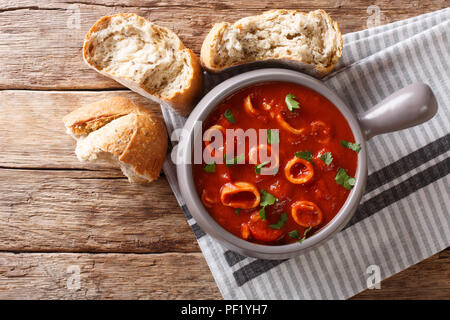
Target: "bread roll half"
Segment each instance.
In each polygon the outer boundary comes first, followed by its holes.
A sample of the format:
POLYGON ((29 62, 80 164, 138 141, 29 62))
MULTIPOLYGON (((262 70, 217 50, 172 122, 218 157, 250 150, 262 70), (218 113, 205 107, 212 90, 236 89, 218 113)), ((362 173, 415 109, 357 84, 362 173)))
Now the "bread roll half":
POLYGON ((144 183, 149 182, 158 178, 164 161, 167 148, 167 134, 162 120, 153 115, 148 109, 123 97, 112 97, 78 108, 63 118, 67 131, 77 140, 76 155, 80 161, 106 161, 114 164, 118 164, 130 182, 144 183))
POLYGON ((201 61, 204 68, 211 72, 218 72, 229 67, 246 63, 263 61, 280 63, 315 76, 321 77, 328 73, 335 67, 342 53, 342 37, 336 22, 333 22, 329 15, 323 10, 318 10, 305 13, 293 10, 271 10, 260 15, 243 18, 232 24, 225 22, 215 24, 203 43, 201 51, 201 61))
POLYGON ((129 13, 123 13, 105 17, 97 21, 86 35, 83 48, 83 57, 86 63, 100 73, 115 80, 134 91, 163 105, 169 107, 182 116, 187 116, 193 108, 196 98, 202 90, 202 73, 199 59, 190 49, 186 48, 176 34, 165 28, 158 26, 147 20, 135 14, 129 13))

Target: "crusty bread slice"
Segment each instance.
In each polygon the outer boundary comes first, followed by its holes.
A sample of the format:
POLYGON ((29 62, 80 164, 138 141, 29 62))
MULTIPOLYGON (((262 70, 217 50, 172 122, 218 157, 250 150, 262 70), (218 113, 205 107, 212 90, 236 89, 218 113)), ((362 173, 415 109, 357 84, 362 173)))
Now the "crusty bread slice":
POLYGON ((199 59, 190 49, 186 48, 176 34, 165 28, 158 26, 147 20, 135 14, 129 13, 123 13, 105 17, 97 21, 86 35, 83 48, 83 57, 86 63, 100 73, 113 79, 136 92, 159 103, 171 108, 182 116, 187 116, 193 108, 195 101, 202 89, 202 73, 199 59))
POLYGON ((123 172, 131 182, 146 183, 158 178, 164 161, 167 148, 167 134, 162 120, 153 115, 148 109, 123 97, 114 97, 96 102, 79 108, 65 116, 63 120, 68 132, 77 140, 76 155, 80 161, 106 161, 120 166, 123 172))
POLYGON ((271 10, 260 15, 243 18, 232 24, 225 22, 215 24, 205 39, 201 49, 201 62, 205 69, 211 72, 219 72, 226 68, 244 63, 259 62, 277 62, 319 77, 323 76, 331 71, 337 63, 342 53, 342 36, 337 25, 324 10, 317 10, 305 13, 293 10, 271 10))

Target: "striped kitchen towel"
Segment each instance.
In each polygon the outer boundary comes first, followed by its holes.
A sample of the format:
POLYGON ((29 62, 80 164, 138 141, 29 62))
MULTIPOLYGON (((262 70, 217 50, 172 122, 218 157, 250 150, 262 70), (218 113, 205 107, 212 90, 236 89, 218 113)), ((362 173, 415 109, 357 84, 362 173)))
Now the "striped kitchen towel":
MULTIPOLYGON (((438 114, 431 120, 422 125, 410 129, 374 137, 367 143, 369 170, 367 189, 356 214, 347 227, 326 243, 307 253, 289 260, 271 261, 248 258, 228 250, 200 229, 186 208, 178 190, 175 167, 168 159, 164 166, 164 172, 195 235, 224 299, 346 299, 367 288, 368 280, 374 270, 379 270, 382 280, 450 246, 450 179, 449 175, 450 163, 450 120, 450 8, 439 11, 367 30, 344 35, 344 49, 341 61, 333 72, 322 81, 341 96, 356 113, 363 112, 397 90, 415 82, 425 82, 434 90, 439 106, 438 114)), ((185 120, 162 108, 169 133, 183 126, 185 120)), ((244 70, 243 69, 217 75, 205 75, 208 89, 244 70)))

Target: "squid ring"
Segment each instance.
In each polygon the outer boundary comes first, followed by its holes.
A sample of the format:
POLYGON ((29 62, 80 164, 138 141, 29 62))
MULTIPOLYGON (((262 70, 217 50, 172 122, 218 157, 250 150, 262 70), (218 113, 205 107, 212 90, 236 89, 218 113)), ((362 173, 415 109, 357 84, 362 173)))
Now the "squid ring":
POLYGON ((245 98, 244 103, 244 107, 247 113, 251 114, 252 115, 259 115, 260 111, 255 109, 252 104, 250 95, 249 95, 245 98))
POLYGON ((222 186, 221 190, 221 194, 220 198, 223 205, 235 208, 247 209, 251 209, 257 207, 260 202, 260 194, 257 188, 252 184, 245 182, 237 182, 233 183, 227 183, 222 186))
POLYGON ((271 242, 279 240, 284 234, 284 231, 280 229, 276 229, 270 228, 269 224, 267 220, 262 220, 258 212, 252 214, 248 223, 250 233, 255 240, 266 242, 271 242))
POLYGON ((203 190, 201 196, 202 203, 207 207, 211 208, 213 206, 218 203, 218 199, 215 198, 210 196, 206 190, 203 190))
POLYGON ((321 210, 315 203, 308 201, 297 201, 292 205, 291 214, 295 222, 299 225, 306 228, 318 226, 322 221, 323 215, 321 210))
POLYGON ((226 132, 224 127, 220 125, 213 125, 205 131, 204 135, 205 149, 207 149, 210 153, 213 157, 214 156, 213 152, 211 152, 215 150, 211 150, 210 143, 213 133, 214 132, 217 130, 221 132, 223 137, 225 137, 226 132))
POLYGON ((314 173, 314 169, 311 163, 304 159, 295 157, 290 160, 287 163, 284 170, 285 171, 285 175, 288 181, 295 184, 303 184, 307 182, 313 177, 314 173), (295 165, 299 165, 303 167, 300 171, 300 174, 295 174, 291 171, 295 165))
POLYGON ((276 117, 277 122, 279 123, 282 128, 294 134, 298 135, 303 134, 305 130, 304 128, 298 129, 293 128, 290 124, 285 121, 281 114, 277 114, 276 117))

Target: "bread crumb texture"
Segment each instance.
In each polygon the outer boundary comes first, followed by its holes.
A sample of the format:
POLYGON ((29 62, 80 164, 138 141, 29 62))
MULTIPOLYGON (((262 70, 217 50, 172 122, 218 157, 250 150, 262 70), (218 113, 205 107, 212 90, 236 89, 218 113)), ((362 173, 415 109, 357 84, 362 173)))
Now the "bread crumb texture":
POLYGON ((90 161, 118 164, 130 182, 146 183, 158 178, 164 161, 167 148, 167 134, 162 120, 154 115, 146 108, 128 99, 121 97, 112 97, 84 106, 75 110, 63 119, 67 132, 73 136, 77 141, 75 153, 81 162, 90 161))
POLYGON ((186 48, 176 34, 166 28, 158 26, 147 20, 135 14, 129 12, 101 18, 91 29, 86 37, 83 51, 85 61, 96 69, 117 79, 124 79, 135 83, 156 98, 167 101, 174 99, 185 91, 189 91, 192 86, 192 79, 198 76, 194 67, 198 59, 190 50, 186 48))
POLYGON ((207 68, 216 69, 222 69, 234 65, 261 60, 278 59, 294 60, 306 64, 314 65, 318 72, 329 72, 337 63, 342 51, 342 37, 337 24, 329 16, 325 11, 321 10, 304 13, 293 10, 271 10, 260 15, 243 18, 232 24, 225 22, 214 26, 207 38, 202 50, 202 62, 207 68))

